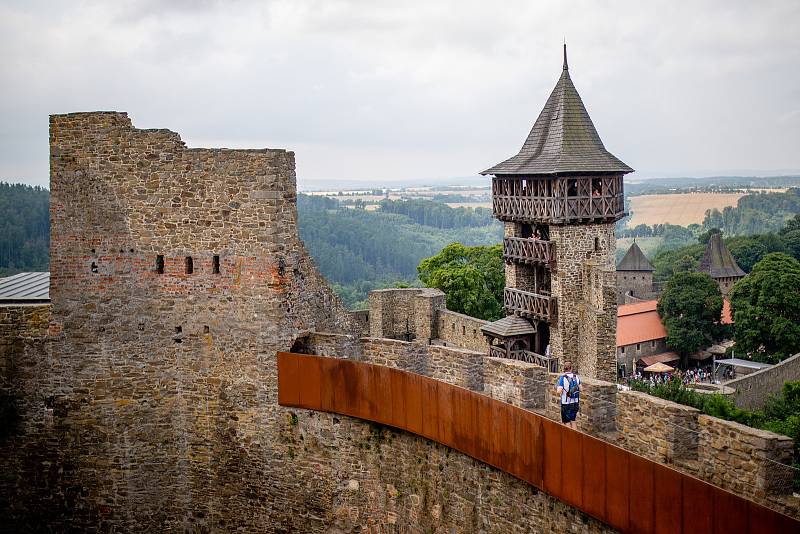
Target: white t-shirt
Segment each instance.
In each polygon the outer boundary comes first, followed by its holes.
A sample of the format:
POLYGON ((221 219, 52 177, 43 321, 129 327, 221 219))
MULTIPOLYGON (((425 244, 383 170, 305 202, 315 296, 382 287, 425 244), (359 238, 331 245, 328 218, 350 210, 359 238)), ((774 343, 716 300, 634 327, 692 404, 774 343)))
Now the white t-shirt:
POLYGON ((558 385, 557 387, 561 388, 561 403, 564 404, 579 403, 579 398, 567 399, 567 392, 569 389, 569 382, 568 377, 576 381, 579 386, 581 381, 578 375, 572 372, 562 374, 559 378, 558 385))

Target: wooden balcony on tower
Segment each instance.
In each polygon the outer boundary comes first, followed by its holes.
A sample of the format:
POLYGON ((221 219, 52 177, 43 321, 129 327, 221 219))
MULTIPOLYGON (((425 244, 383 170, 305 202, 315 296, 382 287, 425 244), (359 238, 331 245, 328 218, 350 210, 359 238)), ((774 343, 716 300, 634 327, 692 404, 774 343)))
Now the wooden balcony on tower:
POLYGON ((506 237, 503 242, 503 254, 504 260, 508 262, 513 261, 519 263, 528 264, 549 265, 553 259, 553 245, 551 241, 528 238, 506 237))
POLYGON ((552 322, 556 318, 557 308, 556 298, 549 296, 525 291, 513 288, 504 288, 504 309, 508 312, 527 318, 543 320, 548 322, 552 322))
POLYGON ((493 210, 495 217, 503 221, 533 223, 558 224, 589 222, 611 222, 621 219, 624 215, 624 201, 622 175, 612 176, 542 177, 497 176, 493 178, 492 187, 493 210))

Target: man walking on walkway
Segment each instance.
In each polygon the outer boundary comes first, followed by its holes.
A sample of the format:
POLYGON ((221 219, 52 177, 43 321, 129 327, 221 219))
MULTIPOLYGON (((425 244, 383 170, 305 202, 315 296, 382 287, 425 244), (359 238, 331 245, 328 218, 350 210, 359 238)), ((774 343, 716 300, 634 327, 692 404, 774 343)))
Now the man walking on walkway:
POLYGON ((561 414, 562 422, 571 428, 577 430, 577 426, 576 419, 579 408, 579 395, 581 382, 579 376, 573 370, 572 362, 566 361, 564 364, 564 372, 559 378, 557 385, 557 392, 561 398, 561 414))

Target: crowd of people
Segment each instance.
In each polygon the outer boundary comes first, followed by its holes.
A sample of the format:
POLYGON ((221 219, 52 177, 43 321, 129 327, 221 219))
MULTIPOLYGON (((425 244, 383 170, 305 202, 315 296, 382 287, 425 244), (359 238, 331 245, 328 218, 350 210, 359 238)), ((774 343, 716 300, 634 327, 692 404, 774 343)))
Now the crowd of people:
MULTIPOLYGON (((710 365, 698 368, 684 371, 677 369, 671 372, 657 373, 644 373, 638 369, 632 374, 622 379, 622 383, 627 385, 632 381, 643 381, 648 382, 652 385, 668 383, 674 377, 680 379, 684 386, 701 383, 715 383, 710 365)), ((725 368, 720 371, 720 378, 730 379, 735 377, 735 371, 731 368, 725 368)))

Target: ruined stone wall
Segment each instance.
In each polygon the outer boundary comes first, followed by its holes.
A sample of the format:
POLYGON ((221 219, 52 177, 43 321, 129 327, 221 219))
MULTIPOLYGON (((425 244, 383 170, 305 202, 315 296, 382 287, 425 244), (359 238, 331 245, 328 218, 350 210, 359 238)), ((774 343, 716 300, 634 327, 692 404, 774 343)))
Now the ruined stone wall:
POLYGON ((359 310, 351 311, 350 314, 351 319, 359 328, 359 333, 366 336, 369 335, 370 324, 369 321, 369 309, 365 310, 359 310))
POLYGON ((421 343, 426 344, 438 337, 437 326, 437 314, 439 310, 445 309, 445 296, 443 292, 437 289, 425 288, 378 289, 369 293, 369 337, 400 339, 407 341, 416 340, 421 343))
MULTIPOLYGON (((22 433, 11 441, 6 465, 17 465, 15 480, 2 479, 0 493, 8 497, 1 514, 21 529, 89 529, 152 530, 206 528, 271 530, 298 524, 293 499, 308 500, 304 513, 323 518, 329 509, 324 489, 315 489, 313 481, 286 493, 288 460, 277 439, 286 414, 277 406, 275 352, 290 349, 298 332, 313 330, 351 331, 348 316, 314 268, 297 235, 293 153, 282 150, 221 150, 187 149, 175 133, 165 130, 137 130, 122 113, 89 113, 51 117, 51 340, 38 362, 36 374, 20 377, 19 389, 31 392, 24 406, 22 433), (159 273, 157 257, 163 256, 163 273, 159 273), (42 460, 52 468, 42 473, 42 460)), ((331 488, 322 478, 320 488, 331 488)))
POLYGON ((285 409, 277 405, 276 351, 304 347, 368 361, 379 356, 421 369, 435 377, 479 390, 487 387, 485 357, 480 353, 394 341, 357 341, 358 328, 321 279, 297 237, 293 154, 280 150, 188 150, 176 134, 165 130, 136 130, 120 112, 58 115, 51 118, 51 277, 52 316, 45 344, 25 346, 12 386, 24 393, 21 430, 0 445, 0 515, 3 529, 14 531, 115 531, 414 532, 477 532, 551 531, 600 532, 608 529, 529 485, 422 438, 332 414, 285 409), (164 273, 159 273, 157 257, 163 255, 164 273))
POLYGON ((555 260, 551 279, 552 295, 557 298, 558 312, 557 324, 551 327, 550 340, 552 353, 562 361, 569 360, 576 364, 577 370, 583 376, 611 381, 616 380, 616 297, 615 280, 607 280, 606 274, 602 276, 603 288, 588 293, 594 293, 595 305, 587 304, 585 265, 589 262, 598 272, 615 273, 613 253, 615 248, 614 224, 587 224, 583 225, 550 226, 550 237, 555 247, 555 260), (602 308, 597 308, 597 291, 602 293, 602 308))
POLYGON ((489 344, 486 338, 482 333, 480 328, 489 322, 445 309, 440 309, 437 314, 438 326, 438 340, 450 346, 488 353, 489 344))
POLYGON ((734 389, 733 400, 737 407, 753 411, 763 408, 766 402, 770 397, 779 395, 785 382, 800 380, 800 353, 799 353, 771 367, 751 373, 725 383, 727 387, 734 389))

